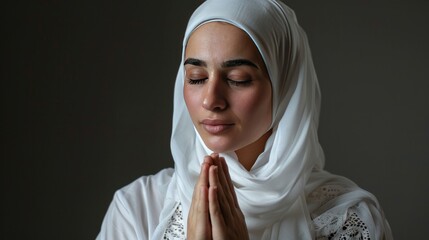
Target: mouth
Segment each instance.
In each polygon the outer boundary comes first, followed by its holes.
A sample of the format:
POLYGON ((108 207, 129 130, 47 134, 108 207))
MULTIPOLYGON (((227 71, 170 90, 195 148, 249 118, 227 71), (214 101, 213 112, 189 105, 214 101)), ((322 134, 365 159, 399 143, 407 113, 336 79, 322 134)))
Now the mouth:
POLYGON ((220 134, 227 130, 231 128, 235 124, 226 121, 220 120, 206 119, 200 122, 204 130, 211 134, 220 134))

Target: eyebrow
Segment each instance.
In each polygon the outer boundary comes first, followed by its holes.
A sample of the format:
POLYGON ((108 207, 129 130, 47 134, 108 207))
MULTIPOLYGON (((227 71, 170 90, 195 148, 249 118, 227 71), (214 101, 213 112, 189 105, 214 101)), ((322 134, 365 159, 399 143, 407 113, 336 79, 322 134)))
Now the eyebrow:
MULTIPOLYGON (((223 62, 221 66, 226 68, 230 67, 241 66, 249 66, 259 69, 259 68, 256 64, 249 60, 245 59, 233 59, 235 60, 230 60, 223 62)), ((200 66, 206 67, 207 65, 208 64, 204 61, 199 59, 191 58, 189 58, 185 60, 184 65, 191 64, 189 65, 200 66)))
POLYGON ((229 60, 222 63, 222 67, 227 67, 244 66, 242 65, 246 66, 255 67, 253 68, 259 69, 257 65, 251 61, 246 59, 236 59, 232 60, 229 60))
POLYGON ((202 66, 206 67, 207 66, 206 62, 198 59, 192 58, 187 58, 184 63, 184 65, 190 64, 191 65, 198 66, 202 66))

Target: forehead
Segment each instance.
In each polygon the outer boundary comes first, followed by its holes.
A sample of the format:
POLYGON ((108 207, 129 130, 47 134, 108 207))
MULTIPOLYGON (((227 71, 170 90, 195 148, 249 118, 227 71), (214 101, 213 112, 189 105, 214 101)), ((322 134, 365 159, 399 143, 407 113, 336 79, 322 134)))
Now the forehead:
POLYGON ((248 37, 246 33, 241 29, 232 24, 226 22, 218 21, 211 21, 209 22, 203 23, 193 30, 190 36, 190 38, 195 37, 195 35, 199 36, 204 35, 214 35, 218 33, 224 33, 219 36, 220 37, 225 37, 227 33, 228 34, 232 34, 237 37, 244 37, 242 38, 248 37))
POLYGON ((224 22, 208 22, 195 29, 191 34, 187 42, 185 54, 193 54, 205 52, 220 53, 220 52, 224 53, 244 55, 259 55, 259 52, 250 37, 241 29, 231 24, 224 22))

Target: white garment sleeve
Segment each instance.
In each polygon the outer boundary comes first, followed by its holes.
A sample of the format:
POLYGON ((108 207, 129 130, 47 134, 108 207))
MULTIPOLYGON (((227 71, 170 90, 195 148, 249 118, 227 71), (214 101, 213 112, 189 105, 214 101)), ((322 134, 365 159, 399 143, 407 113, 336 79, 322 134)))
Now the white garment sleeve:
POLYGON ((393 239, 390 228, 379 210, 373 206, 369 205, 365 202, 361 202, 356 205, 351 207, 343 214, 327 211, 313 220, 316 232, 316 239, 319 240, 329 239, 336 240, 356 240, 360 239, 367 240, 371 239, 380 240, 389 240, 393 239))
POLYGON ((389 240, 393 239, 390 227, 376 198, 371 194, 362 189, 354 188, 354 191, 350 191, 345 187, 340 184, 325 184, 320 186, 309 194, 307 199, 310 207, 312 209, 311 214, 316 235, 316 239, 321 240, 330 239, 335 240, 339 239, 344 240, 351 240, 360 239, 367 240, 371 239, 380 240, 384 239, 389 240), (358 197, 367 195, 364 198, 358 197))
MULTIPOLYGON (((101 230, 99 234, 95 240, 131 239, 138 239, 135 228, 135 223, 133 219, 129 209, 124 202, 123 194, 119 191, 117 191, 114 196, 113 200, 110 205, 102 223, 101 230)), ((143 228, 141 232, 145 232, 143 228)))
POLYGON ((116 192, 104 218, 101 228, 96 240, 141 240, 150 239, 152 234, 158 223, 161 210, 163 206, 168 184, 174 171, 171 169, 165 169, 154 175, 141 177, 128 185, 120 189, 116 192))

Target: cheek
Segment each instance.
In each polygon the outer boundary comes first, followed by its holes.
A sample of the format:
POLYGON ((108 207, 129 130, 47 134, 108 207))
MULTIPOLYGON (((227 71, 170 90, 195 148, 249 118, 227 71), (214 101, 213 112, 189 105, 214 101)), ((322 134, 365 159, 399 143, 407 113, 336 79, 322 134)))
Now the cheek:
POLYGON ((271 113, 272 109, 271 102, 271 95, 269 90, 264 92, 255 92, 250 94, 245 97, 240 98, 236 101, 238 102, 237 108, 241 113, 243 119, 241 120, 246 120, 251 122, 255 122, 259 124, 267 124, 265 123, 271 124, 271 113))
POLYGON ((194 116, 199 105, 199 99, 198 94, 194 91, 185 86, 183 91, 184 99, 186 105, 189 113, 191 116, 191 118, 194 118, 194 116))

